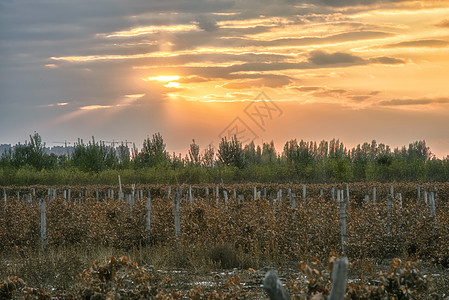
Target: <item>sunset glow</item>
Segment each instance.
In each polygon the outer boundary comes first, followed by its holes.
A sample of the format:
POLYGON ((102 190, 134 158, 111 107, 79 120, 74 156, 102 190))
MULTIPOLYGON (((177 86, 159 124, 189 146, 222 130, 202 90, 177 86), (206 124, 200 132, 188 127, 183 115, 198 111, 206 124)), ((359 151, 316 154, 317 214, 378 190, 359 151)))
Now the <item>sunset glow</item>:
POLYGON ((113 135, 106 130, 112 128, 113 132, 137 141, 154 132, 162 132, 174 150, 181 150, 193 137, 204 144, 218 144, 220 132, 238 117, 256 133, 259 142, 273 140, 282 152, 282 143, 291 138, 314 140, 339 138, 350 146, 374 139, 395 146, 401 146, 413 140, 425 139, 439 157, 449 152, 449 1, 374 0, 366 1, 343 0, 329 1, 231 1, 140 2, 124 6, 113 0, 109 11, 94 3, 80 5, 62 0, 73 10, 60 8, 56 11, 73 11, 73 15, 54 17, 51 5, 35 5, 40 14, 35 16, 33 8, 13 2, 2 3, 1 16, 6 25, 0 29, 3 53, 1 78, 3 125, 12 124, 12 115, 21 115, 24 106, 39 107, 40 113, 34 111, 28 125, 20 129, 23 135, 28 128, 41 129, 62 140, 63 128, 70 136, 100 134, 113 135), (282 118, 266 120, 263 128, 256 124, 257 119, 247 111, 262 92, 283 112, 282 118), (78 114, 57 128, 45 127, 43 121, 80 110, 89 112, 78 114), (99 118, 86 121, 94 112, 99 118), (12 110, 16 113, 3 113, 12 110))

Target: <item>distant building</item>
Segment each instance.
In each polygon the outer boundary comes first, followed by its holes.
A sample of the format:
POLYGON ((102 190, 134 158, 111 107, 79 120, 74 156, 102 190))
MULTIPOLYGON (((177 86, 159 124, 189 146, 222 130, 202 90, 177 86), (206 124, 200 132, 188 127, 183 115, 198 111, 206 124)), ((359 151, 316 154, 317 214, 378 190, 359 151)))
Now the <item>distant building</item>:
POLYGON ((70 156, 74 151, 74 147, 72 146, 66 146, 68 147, 62 146, 56 146, 52 147, 45 147, 44 150, 46 154, 54 154, 58 156, 67 155, 65 156, 69 155, 70 156))
POLYGON ((11 150, 12 148, 11 144, 0 144, 0 156, 4 154, 5 152, 9 152, 10 148, 11 150))

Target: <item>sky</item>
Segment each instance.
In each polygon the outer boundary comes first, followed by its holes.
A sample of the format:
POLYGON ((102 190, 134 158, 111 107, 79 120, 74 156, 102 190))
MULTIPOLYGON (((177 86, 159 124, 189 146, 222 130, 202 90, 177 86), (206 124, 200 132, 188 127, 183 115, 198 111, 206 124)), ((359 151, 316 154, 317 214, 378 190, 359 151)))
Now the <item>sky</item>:
POLYGON ((169 151, 185 153, 193 139, 203 148, 210 144, 217 148, 222 137, 236 135, 245 144, 252 140, 257 144, 273 141, 280 153, 286 140, 294 139, 312 141, 339 139, 349 148, 373 140, 396 148, 423 139, 438 158, 449 154, 449 0, 408 1, 396 0, 134 0, 0 0, 0 144, 23 142, 37 131, 48 146, 59 146, 66 141, 72 143, 78 139, 134 142, 140 149, 144 139, 158 132, 163 136, 169 151))

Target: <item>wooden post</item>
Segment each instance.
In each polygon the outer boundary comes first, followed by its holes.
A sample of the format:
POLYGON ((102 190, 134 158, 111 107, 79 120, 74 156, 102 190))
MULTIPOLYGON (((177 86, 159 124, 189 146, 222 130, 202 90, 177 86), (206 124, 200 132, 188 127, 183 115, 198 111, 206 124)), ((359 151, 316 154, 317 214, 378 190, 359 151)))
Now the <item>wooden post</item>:
POLYGON ((390 187, 390 194, 393 199, 394 196, 394 188, 392 184, 390 187))
POLYGON ((233 198, 236 199, 237 198, 236 189, 235 187, 233 190, 233 198))
POLYGON ((291 299, 281 282, 274 271, 270 270, 266 275, 263 281, 263 287, 266 292, 271 300, 289 300, 291 299))
POLYGON ((258 188, 254 187, 253 198, 254 201, 257 200, 257 189, 258 188))
POLYGON ((334 264, 334 265, 332 273, 332 285, 331 292, 329 298, 329 300, 339 300, 344 298, 346 287, 347 274, 348 264, 348 259, 345 257, 338 259, 334 264))
POLYGON ((428 203, 428 195, 427 191, 424 191, 424 199, 426 206, 428 203))
POLYGON ((398 194, 399 206, 401 210, 402 208, 402 195, 403 194, 399 193, 398 194))
POLYGON ((20 202, 20 192, 18 191, 16 191, 17 197, 17 201, 20 202))
POLYGON ((146 202, 146 225, 145 229, 146 237, 146 246, 149 247, 150 243, 151 224, 151 200, 150 189, 148 189, 148 196, 146 202))
POLYGON ((7 196, 6 189, 3 189, 4 195, 4 203, 6 207, 7 204, 7 196))
POLYGON ((278 193, 278 197, 277 197, 279 202, 282 201, 282 189, 279 189, 278 193))
MULTIPOLYGON (((293 210, 296 206, 296 202, 294 196, 291 191, 291 189, 288 189, 288 195, 290 202, 291 208, 293 208, 293 210)), ((294 211, 292 215, 292 218, 295 219, 296 215, 296 211, 294 211)))
POLYGON ((170 200, 171 198, 171 186, 169 186, 168 189, 167 196, 168 194, 167 199, 170 200))
MULTIPOLYGON (((340 192, 338 192, 337 195, 337 199, 339 203, 340 211, 341 234, 342 253, 344 254, 345 252, 345 243, 347 234, 346 233, 346 216, 345 207, 346 209, 344 198, 342 199, 340 195, 340 192)), ((340 191, 343 192, 343 190, 340 191)))
POLYGON ((205 193, 208 197, 209 193, 209 188, 207 185, 205 188, 205 193))
POLYGON ((68 202, 72 201, 71 200, 71 190, 69 187, 68 192, 68 202))
POLYGON ((216 202, 217 207, 219 204, 219 188, 217 185, 215 190, 216 202))
POLYGON ((41 198, 39 204, 40 208, 41 224, 41 239, 43 247, 46 248, 47 241, 46 232, 46 202, 45 198, 41 198))
POLYGON ((238 205, 240 205, 243 198, 243 195, 239 194, 238 197, 238 205))
POLYGON ((303 184, 303 188, 302 195, 304 202, 306 199, 306 184, 303 184))
POLYGON ((189 201, 192 205, 193 201, 193 197, 191 185, 189 185, 188 194, 189 201))
POLYGON ((429 202, 430 206, 430 215, 434 217, 436 214, 435 201, 435 197, 434 199, 435 195, 434 192, 430 192, 429 202))
POLYGON ((122 188, 121 179, 120 175, 118 175, 119 187, 119 200, 120 202, 123 198, 123 193, 122 188))
POLYGON ((391 215, 392 203, 393 195, 391 194, 387 196, 387 220, 387 232, 390 233, 391 233, 391 215))
POLYGON ((181 230, 180 229, 180 203, 182 192, 182 188, 178 186, 174 203, 174 214, 175 232, 175 236, 178 238, 180 234, 181 230))
POLYGON ((324 194, 323 188, 320 188, 320 196, 323 196, 324 194))
POLYGON ((227 206, 228 196, 228 194, 226 190, 223 190, 223 193, 225 206, 227 206))
POLYGON ((417 188, 417 198, 419 202, 421 196, 421 192, 420 185, 418 185, 417 188))
POLYGON ((372 198, 373 201, 374 206, 376 203, 376 195, 377 197, 376 192, 376 187, 373 187, 373 196, 372 194, 373 200, 372 198))
POLYGON ((331 192, 331 196, 332 200, 335 200, 335 187, 332 187, 331 192))

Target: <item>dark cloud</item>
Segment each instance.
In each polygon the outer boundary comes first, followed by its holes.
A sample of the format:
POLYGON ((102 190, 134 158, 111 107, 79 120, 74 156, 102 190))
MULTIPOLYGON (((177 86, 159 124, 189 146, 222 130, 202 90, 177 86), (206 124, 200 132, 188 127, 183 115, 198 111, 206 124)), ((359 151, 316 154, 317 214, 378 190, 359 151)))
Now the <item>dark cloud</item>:
POLYGON ((366 65, 374 63, 379 64, 396 64, 403 61, 397 59, 381 57, 381 58, 364 59, 358 56, 348 53, 341 52, 329 53, 322 51, 314 51, 310 53, 308 60, 300 62, 287 62, 283 61, 273 62, 259 62, 255 61, 246 63, 238 63, 225 67, 183 67, 183 66, 155 68, 153 69, 155 73, 181 73, 185 76, 199 76, 204 78, 217 79, 227 79, 250 78, 247 76, 253 76, 253 78, 259 78, 264 75, 259 73, 264 72, 288 70, 304 70, 311 69, 334 68, 366 65), (248 74, 245 72, 260 72, 257 74, 248 74))
POLYGON ((444 19, 446 20, 443 20, 440 22, 435 25, 439 27, 444 27, 449 28, 449 19, 444 19))
POLYGON ((338 52, 334 53, 327 53, 323 51, 314 51, 310 53, 309 61, 313 64, 318 66, 329 65, 338 65, 338 66, 362 64, 367 63, 363 59, 357 56, 347 53, 338 52))
POLYGON ((372 97, 369 95, 353 95, 355 96, 350 96, 349 98, 354 101, 357 102, 362 102, 372 97))
POLYGON ((438 104, 448 104, 449 102, 449 98, 443 97, 439 97, 441 98, 427 98, 405 99, 397 99, 387 100, 379 102, 380 105, 385 106, 404 106, 417 105, 438 104))
POLYGON ((449 44, 449 42, 444 40, 426 39, 424 40, 408 41, 400 42, 401 43, 388 44, 381 47, 383 48, 391 48, 412 47, 447 47, 449 44))
POLYGON ((276 75, 269 75, 259 79, 242 81, 240 80, 236 81, 232 81, 223 85, 223 87, 230 89, 245 89, 253 87, 261 88, 264 87, 279 88, 287 85, 292 81, 288 76, 276 75))
POLYGON ((378 64, 403 64, 406 62, 400 59, 389 57, 378 57, 369 59, 370 64, 371 63, 378 64))
POLYGON ((319 3, 331 6, 338 7, 354 6, 361 5, 370 5, 379 3, 392 2, 405 2, 409 0, 318 0, 319 3))
POLYGON ((210 16, 203 15, 199 15, 196 20, 198 27, 203 30, 210 32, 216 31, 218 29, 217 22, 215 19, 210 16))

